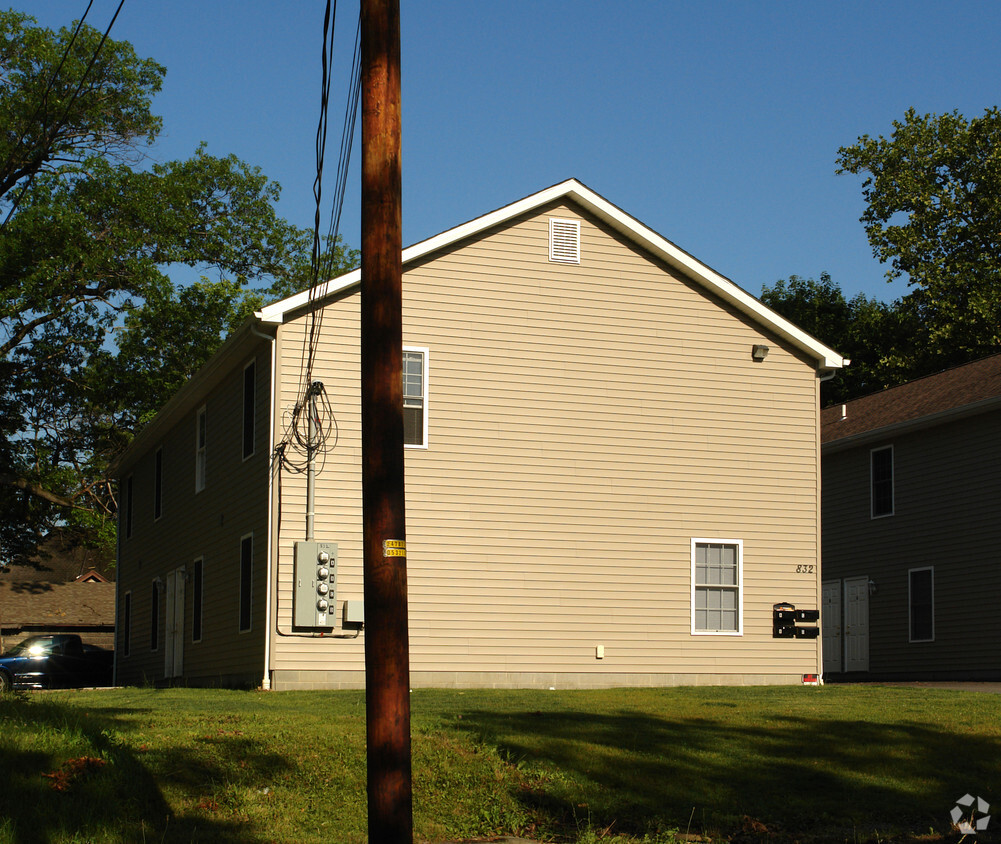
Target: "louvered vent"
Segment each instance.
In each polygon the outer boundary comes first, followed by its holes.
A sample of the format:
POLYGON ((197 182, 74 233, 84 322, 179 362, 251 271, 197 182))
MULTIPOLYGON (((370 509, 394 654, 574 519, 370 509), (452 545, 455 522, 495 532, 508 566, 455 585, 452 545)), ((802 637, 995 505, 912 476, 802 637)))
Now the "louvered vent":
POLYGON ((580 264, 580 224, 578 220, 550 219, 550 261, 580 264))

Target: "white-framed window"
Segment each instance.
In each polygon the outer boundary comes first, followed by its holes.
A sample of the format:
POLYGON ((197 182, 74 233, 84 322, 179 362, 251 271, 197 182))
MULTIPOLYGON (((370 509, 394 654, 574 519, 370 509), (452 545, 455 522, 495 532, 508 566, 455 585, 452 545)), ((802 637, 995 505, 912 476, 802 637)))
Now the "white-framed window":
POLYGON ((155 521, 161 518, 163 505, 163 449, 161 447, 156 450, 154 458, 154 508, 153 516, 155 521))
POLYGON ((251 630, 253 605, 252 601, 253 567, 253 534, 249 534, 241 538, 240 555, 239 625, 239 632, 246 632, 251 630))
POLYGON ((247 364, 244 369, 243 398, 243 428, 242 447, 243 459, 245 460, 253 456, 255 452, 256 416, 256 359, 247 364))
POLYGON ((908 570, 909 602, 909 642, 933 642, 935 637, 934 624, 934 567, 922 567, 908 570))
POLYGON ((549 218, 549 260, 553 262, 580 264, 580 221, 572 219, 549 218))
POLYGON ((205 405, 196 412, 196 438, 195 487, 196 493, 202 491, 206 484, 206 455, 207 433, 207 411, 205 405))
POLYGON ((691 629, 692 634, 742 635, 742 590, 743 540, 711 539, 691 539, 692 576, 691 629))
POLYGON ((871 450, 870 455, 871 499, 871 519, 894 515, 894 471, 893 446, 886 446, 871 450))
POLYGON ((402 364, 403 392, 404 442, 406 447, 428 448, 428 386, 429 348, 404 346, 402 364))

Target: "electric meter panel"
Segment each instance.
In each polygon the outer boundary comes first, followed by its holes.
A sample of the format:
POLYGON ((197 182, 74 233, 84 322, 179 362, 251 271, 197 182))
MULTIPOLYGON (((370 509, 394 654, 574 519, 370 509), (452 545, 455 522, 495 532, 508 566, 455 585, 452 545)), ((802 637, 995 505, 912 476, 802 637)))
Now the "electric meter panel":
POLYGON ((332 542, 300 541, 295 543, 293 625, 297 627, 318 628, 331 628, 335 626, 336 583, 337 559, 337 544, 332 542))

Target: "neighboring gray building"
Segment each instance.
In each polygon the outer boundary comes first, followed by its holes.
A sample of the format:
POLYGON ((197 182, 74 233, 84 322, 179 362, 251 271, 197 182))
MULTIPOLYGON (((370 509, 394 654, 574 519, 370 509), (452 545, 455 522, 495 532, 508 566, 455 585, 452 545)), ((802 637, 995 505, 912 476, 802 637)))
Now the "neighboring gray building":
POLYGON ((1001 355, 995 355, 822 411, 823 514, 822 519, 824 672, 828 677, 886 679, 1001 679, 1001 446, 1001 355))

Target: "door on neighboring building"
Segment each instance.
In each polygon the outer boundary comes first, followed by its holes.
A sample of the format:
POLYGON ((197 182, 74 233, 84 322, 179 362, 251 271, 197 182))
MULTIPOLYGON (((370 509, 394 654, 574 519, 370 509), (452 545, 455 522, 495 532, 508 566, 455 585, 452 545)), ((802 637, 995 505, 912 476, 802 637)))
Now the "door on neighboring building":
POLYGON ((844 579, 845 608, 844 612, 845 672, 865 672, 869 670, 869 621, 868 600, 869 596, 868 577, 844 579))
POLYGON ((184 594, 185 567, 180 567, 168 573, 166 580, 166 617, 165 656, 164 677, 169 678, 181 677, 183 669, 184 594))
POLYGON ((843 671, 843 654, 844 646, 842 634, 842 585, 840 580, 827 581, 822 584, 822 622, 823 669, 825 673, 839 673, 843 671))

